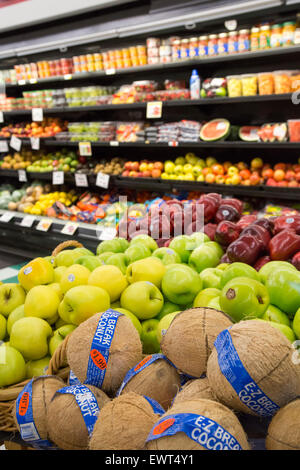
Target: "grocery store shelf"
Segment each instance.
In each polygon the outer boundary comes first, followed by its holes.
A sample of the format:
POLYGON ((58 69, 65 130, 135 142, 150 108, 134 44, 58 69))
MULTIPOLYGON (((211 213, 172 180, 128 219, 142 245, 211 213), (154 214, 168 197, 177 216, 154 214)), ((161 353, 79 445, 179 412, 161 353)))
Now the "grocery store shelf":
MULTIPOLYGON (((207 98, 196 100, 177 100, 163 101, 163 107, 173 108, 171 107, 204 106, 212 106, 222 104, 220 105, 226 104, 231 105, 243 103, 257 103, 272 102, 291 101, 292 93, 287 93, 285 94, 261 95, 234 97, 236 98, 224 97, 207 98)), ((147 102, 139 102, 137 103, 111 104, 104 105, 90 106, 66 107, 56 107, 43 109, 43 114, 52 114, 50 115, 69 113, 98 112, 103 111, 141 109, 146 110, 147 106, 147 102)), ((19 109, 21 110, 4 111, 3 113, 4 117, 23 116, 32 116, 32 109, 19 109)))

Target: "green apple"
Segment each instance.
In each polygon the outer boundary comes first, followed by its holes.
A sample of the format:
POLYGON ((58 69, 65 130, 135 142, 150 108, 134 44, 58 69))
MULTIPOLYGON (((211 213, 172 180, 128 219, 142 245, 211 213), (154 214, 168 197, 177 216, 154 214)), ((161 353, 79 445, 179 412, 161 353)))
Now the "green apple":
POLYGON ((210 288, 215 288, 219 289, 221 286, 221 277, 223 273, 223 271, 218 269, 219 268, 207 268, 202 271, 201 271, 199 275, 202 281, 203 285, 203 289, 210 288))
POLYGON ((26 297, 24 305, 24 309, 25 317, 36 317, 41 318, 45 320, 51 319, 57 312, 60 301, 59 296, 51 286, 40 285, 32 288, 28 293, 26 297))
POLYGON ((300 272, 297 270, 289 269, 283 268, 285 269, 277 269, 271 274, 267 278, 266 284, 265 284, 270 296, 270 303, 274 305, 284 312, 288 314, 288 316, 292 318, 298 309, 300 304, 300 272))
POLYGON ((62 343, 66 336, 76 329, 76 326, 71 324, 67 324, 63 326, 54 331, 53 336, 50 338, 49 343, 49 352, 51 356, 53 355, 57 347, 62 343))
POLYGON ((76 260, 76 264, 82 265, 91 271, 92 271, 96 268, 102 265, 102 264, 99 258, 93 255, 94 256, 88 255, 80 257, 76 260))
POLYGON ((217 310, 222 311, 220 304, 220 300, 219 300, 220 298, 218 297, 214 297, 216 298, 211 299, 207 306, 208 308, 212 308, 217 310))
POLYGON ((98 312, 103 312, 110 308, 110 298, 108 292, 99 287, 88 285, 83 286, 78 286, 68 290, 59 306, 58 312, 60 317, 67 323, 78 325, 98 312))
POLYGON ((193 307, 207 307, 211 300, 212 300, 219 297, 222 291, 216 288, 206 288, 199 292, 199 293, 194 300, 193 307))
POLYGON ((299 307, 294 317, 292 325, 293 330, 298 339, 300 339, 300 307, 299 307))
POLYGON ((162 338, 165 334, 171 323, 177 314, 181 312, 181 310, 177 310, 179 311, 172 312, 164 316, 159 322, 157 329, 157 340, 160 345, 162 338))
POLYGON ((220 297, 220 302, 221 310, 228 314, 234 321, 239 321, 243 319, 258 318, 262 317, 266 310, 270 302, 270 299, 268 291, 264 285, 256 280, 244 277, 236 277, 238 278, 231 279, 222 289, 220 297))
POLYGON ((87 285, 89 277, 91 273, 87 267, 77 264, 73 264, 72 266, 68 267, 61 277, 60 285, 61 289, 64 294, 71 288, 83 285, 87 285))
POLYGON ((143 346, 143 353, 146 354, 154 354, 159 352, 160 350, 160 344, 157 338, 157 330, 159 323, 159 321, 155 319, 150 319, 142 322, 142 330, 141 339, 143 346))
POLYGON ((122 246, 122 251, 124 252, 129 246, 130 245, 127 239, 121 237, 119 238, 118 239, 120 243, 121 248, 122 246))
MULTIPOLYGON (((287 338, 293 344, 296 339, 296 337, 294 332, 289 326, 279 323, 270 321, 266 321, 275 328, 282 332, 287 338)), ((258 320, 265 321, 267 320, 260 319, 258 320)))
POLYGON ((192 269, 188 266, 181 264, 174 264, 168 268, 162 280, 162 291, 169 301, 181 305, 185 305, 188 303, 193 301, 197 294, 201 291, 202 287, 202 281, 197 273, 192 269))
POLYGON ((24 308, 24 304, 22 305, 21 305, 12 311, 9 315, 7 321, 7 331, 8 335, 10 335, 12 326, 16 321, 25 316, 24 308))
POLYGON ((76 260, 80 256, 77 251, 74 250, 76 249, 66 249, 57 254, 55 258, 55 267, 58 267, 63 266, 68 267, 74 264, 76 260))
POLYGON ((137 242, 136 243, 130 246, 129 247, 125 252, 127 266, 135 261, 146 258, 151 256, 151 251, 147 246, 137 242))
POLYGON ((56 330, 63 326, 68 324, 68 323, 64 321, 61 317, 57 317, 59 318, 57 319, 53 328, 56 330))
POLYGON ((116 310, 116 309, 121 307, 120 300, 116 301, 112 303, 111 304, 111 308, 115 310, 116 310))
POLYGON ((151 256, 134 262, 129 265, 127 269, 126 274, 127 281, 131 284, 135 282, 142 281, 149 281, 156 285, 160 289, 162 279, 165 273, 166 269, 164 265, 161 260, 155 257, 151 256))
POLYGON ((162 247, 157 249, 152 253, 152 256, 157 258, 160 259, 163 264, 167 265, 181 262, 181 259, 178 253, 170 248, 166 247, 162 247))
POLYGON ((191 240, 189 236, 185 235, 179 235, 172 240, 169 245, 169 248, 173 250, 180 256, 182 264, 183 263, 187 263, 191 254, 191 253, 194 248, 195 244, 195 240, 191 240))
POLYGON ((118 253, 123 252, 125 251, 124 242, 119 239, 120 238, 114 238, 116 239, 102 241, 97 247, 96 253, 99 255, 106 252, 118 253))
POLYGON ((148 235, 144 234, 141 234, 136 236, 131 240, 130 245, 131 246, 135 245, 137 242, 138 244, 140 243, 148 248, 151 252, 155 251, 158 247, 157 243, 156 242, 153 238, 148 235))
POLYGON ((14 348, 3 343, 0 347, 0 387, 6 387, 22 381, 26 378, 26 370, 25 361, 22 355, 19 351, 14 348))
POLYGON ((270 321, 278 323, 283 324, 290 327, 290 321, 287 315, 279 309, 273 305, 270 304, 262 317, 262 319, 267 320, 265 321, 270 321))
POLYGON ((233 279, 237 277, 247 277, 251 279, 253 279, 257 281, 260 281, 260 277, 258 273, 254 268, 247 264, 239 262, 235 262, 231 264, 223 271, 223 273, 221 279, 221 288, 222 288, 232 279, 233 279))
MULTIPOLYGON (((136 315, 135 315, 131 312, 129 310, 118 307, 113 309, 116 310, 121 313, 122 313, 128 317, 130 319, 137 330, 140 336, 141 336, 142 332, 142 327, 141 323, 137 317, 136 315)), ((111 308, 113 308, 112 305, 111 308)))
POLYGON ((294 271, 297 271, 295 267, 290 263, 286 261, 270 261, 261 267, 259 271, 260 283, 261 281, 264 285, 266 283, 269 276, 271 274, 276 270, 290 269, 294 271))
POLYGON ((47 321, 37 317, 24 317, 14 323, 11 330, 10 341, 10 346, 18 350, 26 360, 36 360, 45 357, 48 353, 48 339, 52 334, 52 330, 47 321))
POLYGON ((25 292, 22 286, 18 284, 14 283, 8 283, 0 285, 0 312, 3 316, 8 317, 11 312, 20 305, 24 304, 25 300, 25 292))
POLYGON ((123 292, 120 299, 121 307, 132 312, 134 314, 141 320, 149 319, 155 317, 159 313, 162 308, 164 300, 162 295, 160 291, 155 285, 148 281, 140 281, 129 285, 123 292))
POLYGON ((216 267, 220 261, 220 257, 217 251, 214 246, 208 246, 207 247, 208 243, 204 243, 193 250, 191 254, 188 261, 189 266, 195 269, 199 273, 205 269, 211 267, 216 267))
POLYGON ((7 321, 5 317, 4 316, 0 314, 0 341, 4 340, 5 336, 6 338, 7 328, 7 321))
POLYGON ((195 242, 195 244, 194 249, 204 243, 209 242, 212 240, 203 232, 194 232, 194 233, 190 235, 190 240, 195 242))
POLYGON ((224 252, 221 246, 217 242, 213 241, 210 241, 205 244, 206 247, 210 247, 215 249, 218 256, 220 259, 223 256, 224 252))
POLYGON ((159 313, 155 318, 159 320, 160 320, 165 316, 171 313, 179 311, 181 308, 180 306, 169 301, 167 299, 164 303, 163 307, 159 313))
POLYGON ((38 360, 31 360, 26 363, 26 377, 27 379, 31 379, 33 377, 38 377, 44 375, 46 375, 47 368, 48 368, 51 357, 51 356, 48 355, 43 358, 38 360))
POLYGON ((62 275, 65 271, 68 268, 65 266, 60 266, 55 268, 54 269, 54 283, 59 283, 61 279, 62 275))
POLYGON ((82 256, 95 256, 93 252, 90 250, 84 247, 82 247, 78 248, 72 249, 74 250, 72 251, 78 255, 76 259, 75 257, 75 263, 77 259, 82 256))
POLYGON ((107 258, 106 263, 108 265, 113 265, 119 268, 124 275, 126 274, 127 266, 127 259, 125 254, 123 253, 115 253, 117 254, 113 254, 107 258))
POLYGON ((223 271, 227 269, 231 264, 232 263, 222 263, 218 265, 218 269, 223 271))
POLYGON ((106 290, 110 297, 110 301, 113 302, 119 299, 122 293, 128 285, 126 278, 122 273, 120 269, 115 266, 111 265, 104 265, 95 269, 90 275, 88 279, 88 285, 95 286, 99 287, 106 290))
MULTIPOLYGON (((100 261, 100 264, 103 265, 107 264, 108 259, 113 255, 115 254, 112 252, 104 252, 97 256, 97 257, 100 261)), ((121 254, 120 252, 119 254, 121 254)))

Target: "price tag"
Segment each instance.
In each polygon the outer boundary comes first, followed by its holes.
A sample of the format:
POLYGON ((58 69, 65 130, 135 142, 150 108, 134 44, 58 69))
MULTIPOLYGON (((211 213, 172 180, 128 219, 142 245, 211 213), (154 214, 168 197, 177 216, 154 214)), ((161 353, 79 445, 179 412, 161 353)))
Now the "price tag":
POLYGON ((35 220, 35 217, 31 215, 28 215, 24 217, 21 222, 20 225, 24 227, 32 227, 33 224, 35 220))
POLYGON ((27 174, 25 170, 20 169, 19 171, 18 169, 18 176, 19 182, 27 182, 27 174))
POLYGON ((119 146, 119 141, 111 141, 109 142, 110 146, 119 146))
POLYGON ((72 78, 72 74, 68 74, 64 75, 64 80, 71 80, 72 78))
POLYGON ((109 68, 111 69, 106 69, 105 71, 106 75, 114 75, 116 72, 117 71, 113 68, 109 68))
POLYGON ((69 235, 71 236, 72 235, 75 233, 78 227, 78 224, 70 222, 69 222, 67 223, 66 223, 61 231, 62 234, 69 235))
POLYGON ((110 175, 109 175, 99 172, 98 174, 97 172, 96 185, 96 186, 107 189, 109 187, 110 175))
POLYGON ((10 141, 10 148, 11 146, 14 150, 19 151, 21 150, 22 142, 22 140, 13 135, 12 134, 10 141))
POLYGON ((75 173, 75 182, 76 186, 81 187, 88 187, 88 179, 86 174, 75 173))
POLYGON ((117 232, 116 228, 112 227, 104 227, 102 231, 99 236, 99 239, 103 241, 106 240, 111 240, 116 237, 117 233, 117 232))
POLYGON ((174 147, 178 146, 178 142, 176 141, 169 141, 168 144, 168 146, 174 147))
POLYGON ((3 213, 0 217, 0 221, 2 222, 6 222, 6 223, 10 221, 14 216, 15 215, 11 212, 7 212, 3 213))
POLYGON ((4 121, 4 115, 2 111, 0 111, 0 123, 3 123, 4 121))
POLYGON ((40 148, 40 138, 32 137, 30 138, 31 144, 32 151, 33 150, 39 150, 40 148))
POLYGON ((52 224, 52 220, 48 219, 41 219, 36 227, 37 230, 47 232, 51 226, 52 224))
POLYGON ((227 30, 232 31, 236 30, 237 28, 237 20, 233 19, 232 20, 228 20, 224 22, 224 26, 225 26, 227 30))
POLYGON ((55 185, 59 185, 64 184, 64 172, 62 171, 53 171, 52 176, 52 184, 55 185))
POLYGON ((7 141, 5 140, 1 141, 0 139, 0 152, 8 152, 9 150, 7 141))
POLYGON ((26 81, 24 80, 19 80, 18 83, 18 85, 22 85, 21 86, 26 84, 26 81))
POLYGON ((43 121, 43 109, 41 108, 33 108, 32 111, 32 121, 43 121))
POLYGON ((157 119, 161 118, 162 114, 162 102, 160 101, 155 101, 151 102, 147 102, 146 114, 146 118, 149 119, 153 119, 153 118, 157 119))
POLYGON ((37 79, 30 79, 29 82, 30 84, 34 84, 37 83, 37 79))
POLYGON ((92 147, 90 142, 79 142, 79 152, 80 156, 91 156, 92 154, 92 147))

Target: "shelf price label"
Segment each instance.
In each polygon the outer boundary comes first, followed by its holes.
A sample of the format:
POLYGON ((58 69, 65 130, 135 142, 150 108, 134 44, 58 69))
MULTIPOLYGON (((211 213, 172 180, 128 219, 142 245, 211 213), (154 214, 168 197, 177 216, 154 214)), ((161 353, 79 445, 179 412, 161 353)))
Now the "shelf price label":
POLYGON ((31 144, 32 151, 33 150, 40 150, 40 138, 36 137, 32 137, 30 138, 31 144))
POLYGON ((151 102, 147 102, 146 114, 146 118, 149 119, 157 119, 161 118, 162 114, 162 102, 160 101, 155 101, 151 102))
POLYGON ((43 121, 43 109, 41 108, 33 108, 32 111, 32 121, 43 121))
POLYGON ((36 230, 47 232, 51 226, 52 224, 52 220, 48 219, 41 219, 36 227, 36 230))
POLYGON ((21 150, 22 142, 22 140, 17 137, 13 135, 12 134, 10 141, 10 148, 11 146, 14 150, 19 151, 21 150))
POLYGON ((106 75, 112 75, 116 74, 116 70, 114 68, 110 68, 105 70, 106 75))
POLYGON ((71 80, 72 78, 72 74, 65 74, 64 76, 64 80, 71 80))
POLYGON ((55 185, 59 185, 64 184, 64 172, 62 171, 53 171, 52 176, 52 184, 55 185))
POLYGON ((107 240, 111 240, 116 237, 117 233, 117 231, 115 227, 104 227, 99 235, 99 239, 102 241, 107 240))
POLYGON ((0 153, 3 152, 8 152, 9 150, 8 144, 6 140, 0 140, 0 153))
POLYGON ((86 174, 76 173, 75 174, 75 183, 77 187, 88 187, 88 179, 86 174))
POLYGON ((111 141, 109 142, 110 146, 119 146, 119 141, 111 141))
POLYGON ((0 111, 0 123, 3 123, 4 121, 4 115, 2 111, 0 111))
POLYGON ((18 176, 19 182, 27 182, 27 174, 25 170, 20 169, 19 171, 18 169, 18 176))
POLYGON ((92 147, 90 142, 79 142, 79 152, 80 156, 92 156, 92 147))
POLYGON ((78 224, 70 222, 66 223, 61 231, 62 234, 68 235, 72 236, 76 231, 78 227, 78 224))
POLYGON ((26 81, 24 80, 19 80, 18 82, 18 86, 19 84, 21 86, 26 84, 26 81))
POLYGON ((30 84, 35 84, 39 81, 35 78, 31 79, 29 81, 30 84))
POLYGON ((26 215, 28 216, 25 216, 22 220, 20 224, 23 227, 28 227, 28 228, 32 227, 33 224, 35 220, 35 217, 31 215, 26 215))
POLYGON ((109 187, 110 177, 111 176, 100 172, 98 174, 97 172, 96 185, 97 186, 106 189, 109 187))
POLYGON ((14 216, 15 215, 11 212, 4 212, 0 217, 0 222, 4 222, 7 223, 12 220, 12 219, 14 216))

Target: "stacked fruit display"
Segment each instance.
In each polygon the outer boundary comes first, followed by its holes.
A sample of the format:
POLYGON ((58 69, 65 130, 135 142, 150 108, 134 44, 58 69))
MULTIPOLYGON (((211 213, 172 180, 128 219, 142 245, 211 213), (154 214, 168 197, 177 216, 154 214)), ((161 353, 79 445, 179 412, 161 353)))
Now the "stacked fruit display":
POLYGON ((104 160, 100 163, 96 165, 94 169, 94 173, 98 173, 100 172, 105 174, 116 175, 120 175, 122 172, 125 164, 125 160, 121 158, 117 157, 115 157, 109 162, 108 162, 104 160))
POLYGON ((12 125, 8 125, 1 128, 0 133, 0 137, 5 138, 9 138, 13 135, 20 138, 28 138, 33 137, 46 138, 50 138, 61 132, 66 129, 66 123, 63 123, 60 119, 56 118, 46 118, 40 123, 36 122, 28 123, 19 123, 12 125))

